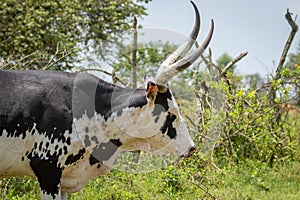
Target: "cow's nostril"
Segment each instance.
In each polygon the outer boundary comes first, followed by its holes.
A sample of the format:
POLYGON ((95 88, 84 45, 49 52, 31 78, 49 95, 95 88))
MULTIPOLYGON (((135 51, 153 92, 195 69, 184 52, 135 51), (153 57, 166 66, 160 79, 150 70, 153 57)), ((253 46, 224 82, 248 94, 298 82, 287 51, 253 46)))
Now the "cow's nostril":
POLYGON ((192 156, 196 151, 196 147, 194 146, 192 146, 189 150, 188 157, 192 156))

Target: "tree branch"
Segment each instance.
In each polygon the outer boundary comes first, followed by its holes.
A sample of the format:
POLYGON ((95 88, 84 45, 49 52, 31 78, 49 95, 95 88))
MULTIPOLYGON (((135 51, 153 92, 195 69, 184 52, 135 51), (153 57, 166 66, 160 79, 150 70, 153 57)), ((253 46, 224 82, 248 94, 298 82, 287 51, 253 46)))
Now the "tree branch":
POLYGON ((135 16, 133 18, 133 28, 132 26, 133 35, 132 52, 131 51, 132 55, 131 70, 131 87, 135 89, 136 87, 137 89, 137 20, 135 16))
MULTIPOLYGON (((277 67, 273 80, 277 80, 281 78, 281 72, 285 62, 287 54, 289 50, 296 33, 298 31, 298 27, 294 20, 292 19, 291 14, 287 8, 287 14, 286 12, 285 17, 291 28, 292 29, 288 38, 286 42, 277 67)), ((269 93, 269 98, 273 103, 276 96, 276 92, 272 86, 272 84, 269 93)))
POLYGON ((124 86, 126 86, 126 84, 119 78, 114 75, 114 74, 101 69, 93 68, 84 68, 80 69, 77 69, 76 72, 92 71, 98 71, 105 74, 113 77, 114 79, 115 80, 119 82, 124 86))
POLYGON ((225 66, 225 68, 221 71, 220 76, 221 77, 223 77, 227 72, 230 68, 231 68, 238 62, 248 54, 247 50, 246 52, 241 53, 240 55, 235 58, 225 66))
POLYGON ((291 27, 291 29, 292 29, 284 47, 281 57, 280 56, 280 61, 277 67, 274 79, 279 79, 281 77, 280 73, 283 67, 286 57, 291 45, 296 33, 298 30, 298 26, 293 19, 292 20, 291 14, 287 8, 287 14, 286 12, 285 17, 287 21, 291 27))

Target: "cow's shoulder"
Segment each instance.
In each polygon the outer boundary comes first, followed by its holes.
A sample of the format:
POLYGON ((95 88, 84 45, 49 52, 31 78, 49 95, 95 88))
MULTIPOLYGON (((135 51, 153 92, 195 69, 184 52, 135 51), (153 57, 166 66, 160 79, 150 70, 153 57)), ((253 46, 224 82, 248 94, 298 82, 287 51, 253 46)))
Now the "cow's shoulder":
POLYGON ((54 136, 59 138, 64 137, 61 135, 67 131, 71 132, 72 116, 72 100, 71 96, 75 74, 55 71, 24 71, 0 70, 0 83, 2 87, 0 91, 0 132, 6 131, 10 137, 26 137, 26 131, 30 131, 34 127, 38 133, 45 133, 50 137, 54 136))

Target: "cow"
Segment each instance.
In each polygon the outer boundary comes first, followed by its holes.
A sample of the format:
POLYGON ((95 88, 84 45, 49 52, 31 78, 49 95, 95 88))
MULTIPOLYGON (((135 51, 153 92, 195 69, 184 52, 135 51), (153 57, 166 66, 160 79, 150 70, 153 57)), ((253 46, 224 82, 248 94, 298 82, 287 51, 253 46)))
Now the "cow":
POLYGON ((67 199, 67 194, 79 191, 91 178, 107 173, 113 166, 120 152, 140 150, 156 154, 163 154, 176 152, 178 156, 187 157, 191 156, 196 150, 195 145, 190 136, 168 84, 170 79, 184 70, 197 60, 209 44, 213 34, 214 24, 212 19, 210 31, 201 46, 188 55, 182 58, 191 48, 199 33, 200 21, 199 12, 196 5, 192 2, 196 18, 194 26, 190 35, 182 45, 176 50, 161 64, 155 78, 146 78, 145 87, 137 89, 123 88, 104 81, 91 74, 56 71, 28 70, 17 71, 13 70, 0 70, 0 177, 6 177, 24 175, 36 178, 39 184, 41 199, 67 199))

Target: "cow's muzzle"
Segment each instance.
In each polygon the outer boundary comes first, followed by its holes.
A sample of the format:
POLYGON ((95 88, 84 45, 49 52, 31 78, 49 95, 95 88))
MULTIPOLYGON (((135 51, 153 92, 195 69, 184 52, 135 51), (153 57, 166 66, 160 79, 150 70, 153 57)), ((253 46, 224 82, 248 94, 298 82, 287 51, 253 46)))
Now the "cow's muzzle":
POLYGON ((195 146, 191 146, 189 149, 187 154, 185 155, 180 156, 182 157, 186 157, 187 158, 193 155, 196 151, 196 147, 195 146))
POLYGON ((193 155, 196 151, 196 147, 194 146, 192 146, 189 150, 188 155, 187 153, 187 157, 189 157, 193 155))

